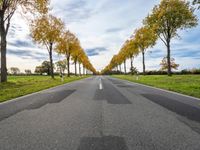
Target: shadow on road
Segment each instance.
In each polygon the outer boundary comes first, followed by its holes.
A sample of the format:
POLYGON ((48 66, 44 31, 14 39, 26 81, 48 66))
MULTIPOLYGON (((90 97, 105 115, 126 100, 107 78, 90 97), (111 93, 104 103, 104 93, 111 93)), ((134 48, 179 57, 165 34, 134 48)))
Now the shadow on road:
POLYGON ((128 148, 124 139, 125 138, 114 136, 106 136, 102 137, 85 137, 81 139, 80 144, 77 150, 128 150, 128 148))
POLYGON ((200 118, 199 113, 200 115, 200 109, 197 108, 184 103, 182 103, 178 101, 171 99, 168 98, 164 96, 153 94, 142 94, 142 96, 143 96, 149 100, 162 106, 182 116, 186 117, 191 120, 195 121, 200 122, 200 118))
POLYGON ((28 97, 24 97, 19 100, 15 101, 12 102, 4 105, 4 107, 2 104, 2 109, 0 105, 0 121, 1 121, 22 111, 27 110, 38 109, 42 107, 47 104, 55 103, 59 103, 76 91, 77 90, 60 90, 62 91, 58 91, 49 93, 39 93, 32 95, 31 95, 28 97))
POLYGON ((102 81, 103 85, 103 89, 101 90, 98 89, 98 91, 97 89, 94 97, 94 100, 106 100, 108 104, 133 104, 123 95, 122 95, 120 91, 114 87, 111 83, 107 82, 106 83, 103 79, 102 81))

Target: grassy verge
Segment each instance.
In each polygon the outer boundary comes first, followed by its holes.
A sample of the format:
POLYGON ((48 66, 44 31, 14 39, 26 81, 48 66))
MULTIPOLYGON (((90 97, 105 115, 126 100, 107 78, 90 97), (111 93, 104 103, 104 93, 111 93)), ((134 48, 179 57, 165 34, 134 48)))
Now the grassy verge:
POLYGON ((171 77, 170 77, 163 75, 155 75, 143 76, 139 76, 139 81, 138 79, 137 81, 135 76, 127 75, 113 75, 113 77, 130 81, 138 83, 140 83, 156 87, 168 90, 173 91, 184 94, 200 98, 200 75, 175 75, 171 77))
POLYGON ((75 76, 68 78, 69 77, 65 77, 63 83, 60 78, 61 77, 56 76, 55 79, 52 79, 48 76, 9 76, 8 79, 9 82, 5 83, 0 83, 0 102, 2 102, 18 97, 26 95, 32 93, 40 91, 46 89, 56 86, 71 82, 77 80, 82 79, 88 77, 88 76, 79 77, 75 77, 75 76))

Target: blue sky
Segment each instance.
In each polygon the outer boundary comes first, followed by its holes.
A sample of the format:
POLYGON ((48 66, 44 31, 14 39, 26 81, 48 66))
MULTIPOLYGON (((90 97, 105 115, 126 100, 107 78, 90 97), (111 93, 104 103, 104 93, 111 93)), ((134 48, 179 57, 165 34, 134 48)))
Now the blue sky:
MULTIPOLYGON (((103 69, 109 62, 113 55, 118 53, 125 40, 129 38, 136 28, 142 27, 142 21, 152 9, 154 5, 159 4, 159 0, 118 0, 101 0, 97 1, 91 0, 51 0, 51 6, 52 10, 51 13, 60 18, 65 22, 67 28, 77 35, 81 42, 81 44, 87 53, 92 63, 97 70, 103 69)), ((12 66, 20 68, 22 72, 26 69, 31 68, 33 71, 36 65, 40 65, 43 60, 48 60, 47 50, 43 47, 32 42, 30 36, 28 22, 18 13, 16 13, 13 19, 8 38, 8 68, 12 66)), ((173 40, 171 50, 172 48, 172 55, 180 66, 179 70, 187 68, 187 69, 196 67, 200 68, 200 24, 198 27, 184 31, 180 31, 179 34, 182 38, 177 38, 173 40)), ((158 41, 155 47, 147 50, 146 55, 147 70, 160 69, 159 65, 163 57, 166 56, 166 49, 164 45, 161 41, 158 41)), ((140 70, 142 69, 142 59, 140 54, 134 61, 134 65, 140 70)), ((64 57, 54 54, 54 61, 56 61, 64 57)), ((200 17, 200 10, 195 12, 200 17)), ((128 61, 128 68, 130 63, 128 61)))

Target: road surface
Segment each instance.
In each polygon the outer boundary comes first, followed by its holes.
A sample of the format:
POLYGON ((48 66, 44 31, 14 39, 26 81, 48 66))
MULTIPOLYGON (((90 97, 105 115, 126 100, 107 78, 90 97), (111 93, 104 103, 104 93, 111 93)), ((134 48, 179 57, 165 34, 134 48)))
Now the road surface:
POLYGON ((0 150, 200 150, 200 100, 145 86, 104 76, 106 77, 96 76, 98 77, 92 77, 47 90, 0 104, 0 150))

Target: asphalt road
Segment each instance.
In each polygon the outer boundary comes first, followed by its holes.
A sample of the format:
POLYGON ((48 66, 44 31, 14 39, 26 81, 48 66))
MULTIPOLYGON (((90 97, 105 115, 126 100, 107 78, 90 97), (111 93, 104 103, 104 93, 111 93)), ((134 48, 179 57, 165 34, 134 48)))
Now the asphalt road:
POLYGON ((0 104, 0 150, 200 150, 200 100, 145 86, 107 77, 99 77, 97 76, 78 81, 44 91, 0 104))

